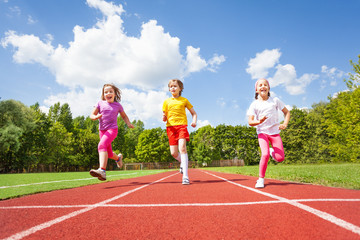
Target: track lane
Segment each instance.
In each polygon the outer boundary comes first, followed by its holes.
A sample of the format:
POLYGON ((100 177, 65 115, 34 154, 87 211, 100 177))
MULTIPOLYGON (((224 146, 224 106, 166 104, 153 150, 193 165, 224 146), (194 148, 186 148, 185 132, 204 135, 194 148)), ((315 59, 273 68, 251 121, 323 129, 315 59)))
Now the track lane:
MULTIPOLYGON (((40 219, 54 219, 54 216, 46 216, 47 211, 66 215, 70 211, 89 208, 100 200, 104 202, 91 209, 29 235, 26 239, 60 238, 65 239, 75 238, 83 239, 94 238, 100 235, 105 239, 228 239, 240 238, 257 239, 263 238, 270 239, 360 239, 359 235, 352 232, 287 203, 274 199, 272 194, 282 192, 282 197, 288 199, 296 196, 297 201, 304 205, 318 209, 330 210, 340 203, 344 210, 351 209, 354 204, 359 206, 359 201, 349 202, 321 202, 320 193, 313 194, 320 198, 305 203, 300 200, 312 199, 309 189, 312 185, 295 184, 272 180, 274 184, 260 191, 271 194, 266 196, 256 191, 252 191, 256 178, 232 174, 213 173, 216 177, 196 169, 190 169, 191 185, 187 186, 181 185, 181 174, 170 172, 127 180, 122 180, 73 189, 40 194, 42 197, 27 196, 23 198, 0 202, 0 220, 4 219, 5 211, 13 217, 14 221, 23 214, 23 210, 15 209, 1 209, 4 205, 10 206, 34 205, 45 206, 54 205, 54 209, 41 209, 40 219), (81 208, 68 209, 56 208, 56 206, 71 202, 70 193, 74 196, 71 205, 90 204, 81 208), (144 185, 152 184, 121 197, 113 197, 144 185), (248 189, 230 183, 218 178, 219 177, 250 188, 248 189), (299 197, 299 191, 304 188, 306 195, 299 197), (156 183, 151 182, 166 176, 171 176, 156 183), (297 191, 287 189, 294 186, 297 191), (128 204, 139 204, 132 206, 128 204)), ((332 197, 339 190, 336 199, 341 198, 343 194, 348 199, 360 199, 359 191, 330 188, 331 194, 325 193, 326 197, 332 197)), ((352 224, 359 226, 359 214, 342 212, 341 207, 337 207, 333 214, 345 220, 350 219, 352 224)), ((26 209, 30 217, 37 210, 31 209, 26 209)), ((4 237, 3 232, 4 228, 0 227, 0 236, 4 237)), ((12 233, 20 231, 13 228, 12 233)))

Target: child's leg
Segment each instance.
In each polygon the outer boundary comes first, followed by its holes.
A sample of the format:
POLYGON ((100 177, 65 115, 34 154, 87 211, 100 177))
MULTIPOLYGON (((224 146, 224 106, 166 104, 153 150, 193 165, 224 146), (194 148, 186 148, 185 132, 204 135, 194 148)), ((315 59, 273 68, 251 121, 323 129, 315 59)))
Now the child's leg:
POLYGON ((280 134, 276 134, 278 135, 274 135, 268 136, 271 143, 272 147, 274 150, 273 156, 272 157, 278 162, 282 162, 284 159, 284 152, 282 140, 280 136, 280 134))
POLYGON ((99 162, 100 166, 99 167, 104 170, 106 170, 108 158, 108 152, 104 151, 100 152, 99 153, 99 162))
POLYGON ((180 147, 177 145, 170 145, 170 150, 171 154, 177 161, 181 162, 181 160, 178 148, 180 147))
POLYGON ((259 134, 258 137, 259 144, 261 149, 261 158, 259 166, 259 177, 264 179, 266 171, 269 158, 270 157, 269 152, 269 140, 267 135, 265 134, 259 134))
POLYGON ((188 155, 186 149, 186 139, 179 139, 179 148, 181 159, 181 163, 183 170, 183 178, 188 178, 188 155))
MULTIPOLYGON (((111 145, 112 141, 116 138, 118 131, 118 129, 111 129, 104 131, 100 131, 100 141, 98 145, 99 158, 100 168, 104 169, 105 170, 107 165, 108 157, 113 158, 114 154, 115 156, 117 155, 113 153, 111 145)), ((118 158, 117 156, 116 161, 118 158)))

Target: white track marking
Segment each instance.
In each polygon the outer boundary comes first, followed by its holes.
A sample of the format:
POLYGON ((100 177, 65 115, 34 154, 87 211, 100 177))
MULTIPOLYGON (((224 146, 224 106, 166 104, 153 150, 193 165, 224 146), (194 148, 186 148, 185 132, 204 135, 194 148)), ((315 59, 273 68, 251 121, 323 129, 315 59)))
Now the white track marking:
MULTIPOLYGON (((13 188, 26 186, 39 185, 52 183, 69 182, 75 181, 92 180, 97 180, 97 178, 92 177, 90 178, 75 179, 65 180, 61 180, 51 181, 35 183, 25 184, 9 186, 0 186, 0 189, 9 188, 13 188)), ((132 175, 137 174, 135 173, 130 173, 126 174, 120 174, 107 176, 108 178, 117 176, 132 175)))
POLYGON ((139 187, 121 194, 107 200, 97 203, 98 204, 89 205, 85 208, 57 218, 47 222, 41 224, 26 230, 13 235, 5 239, 10 240, 21 239, 32 234, 36 232, 47 228, 53 225, 76 216, 94 209, 105 205, 112 201, 116 200, 146 187, 156 183, 164 180, 177 174, 179 173, 176 173, 160 179, 148 184, 139 187))
MULTIPOLYGON (((120 208, 133 207, 192 207, 202 207, 225 206, 237 206, 250 205, 265 204, 269 204, 288 203, 286 202, 278 200, 273 200, 271 201, 266 201, 244 202, 220 203, 189 203, 175 204, 177 203, 171 204, 107 204, 97 206, 99 207, 111 207, 116 208, 116 207, 120 208)), ((44 206, 38 205, 33 206, 16 206, 0 207, 0 209, 6 210, 17 209, 43 209, 56 208, 60 209, 65 208, 85 208, 90 207, 95 205, 48 205, 44 206)), ((360 199, 298 199, 290 201, 297 202, 360 202, 360 199)))
POLYGON ((264 192, 254 188, 249 187, 236 183, 224 178, 208 172, 202 171, 203 172, 207 174, 235 185, 249 190, 278 200, 282 202, 286 203, 304 210, 332 223, 359 235, 360 235, 360 227, 345 221, 330 214, 321 211, 300 203, 294 200, 290 200, 270 193, 264 192))

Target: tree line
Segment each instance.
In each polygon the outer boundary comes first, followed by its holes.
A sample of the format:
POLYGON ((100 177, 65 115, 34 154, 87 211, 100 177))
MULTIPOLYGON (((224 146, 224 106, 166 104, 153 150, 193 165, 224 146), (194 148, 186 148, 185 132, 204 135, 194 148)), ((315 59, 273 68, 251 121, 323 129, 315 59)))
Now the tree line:
MULTIPOLYGON (((48 113, 43 113, 40 109, 38 103, 29 107, 16 100, 2 100, 0 104, 0 173, 43 171, 78 171, 87 170, 98 165, 98 156, 97 147, 99 139, 98 132, 98 121, 93 121, 88 117, 81 116, 73 118, 69 105, 57 103, 51 106, 48 113)), ((341 92, 335 97, 329 97, 328 102, 321 102, 313 105, 311 109, 305 110, 294 107, 291 111, 291 119, 287 129, 281 132, 285 153, 285 164, 298 163, 353 162, 360 162, 360 65, 360 55, 359 62, 355 63, 350 61, 355 73, 349 75, 349 79, 344 80, 348 87, 348 91, 341 92)), ((260 157, 260 151, 255 128, 247 126, 233 126, 222 124, 215 127, 209 125, 200 128, 190 134, 190 141, 187 148, 190 160, 197 161, 199 166, 209 164, 212 160, 233 159, 243 159, 246 165, 258 164, 260 157)), ((118 136, 113 143, 114 152, 121 152, 125 157, 124 162, 174 162, 170 154, 166 130, 161 128, 144 129, 144 123, 139 120, 133 121, 134 129, 129 129, 120 117, 117 122, 119 127, 118 136)), ((116 164, 112 161, 108 161, 109 168, 115 168, 116 164)))

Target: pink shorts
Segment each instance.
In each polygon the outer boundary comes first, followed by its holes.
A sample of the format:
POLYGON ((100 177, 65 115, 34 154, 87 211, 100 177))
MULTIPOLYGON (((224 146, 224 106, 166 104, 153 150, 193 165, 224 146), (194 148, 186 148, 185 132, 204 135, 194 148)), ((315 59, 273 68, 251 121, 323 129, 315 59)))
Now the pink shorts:
POLYGON ((180 125, 176 126, 173 126, 167 127, 167 133, 169 140, 169 144, 172 145, 178 145, 178 140, 181 139, 186 139, 186 141, 190 141, 189 134, 187 129, 187 125, 180 125))

